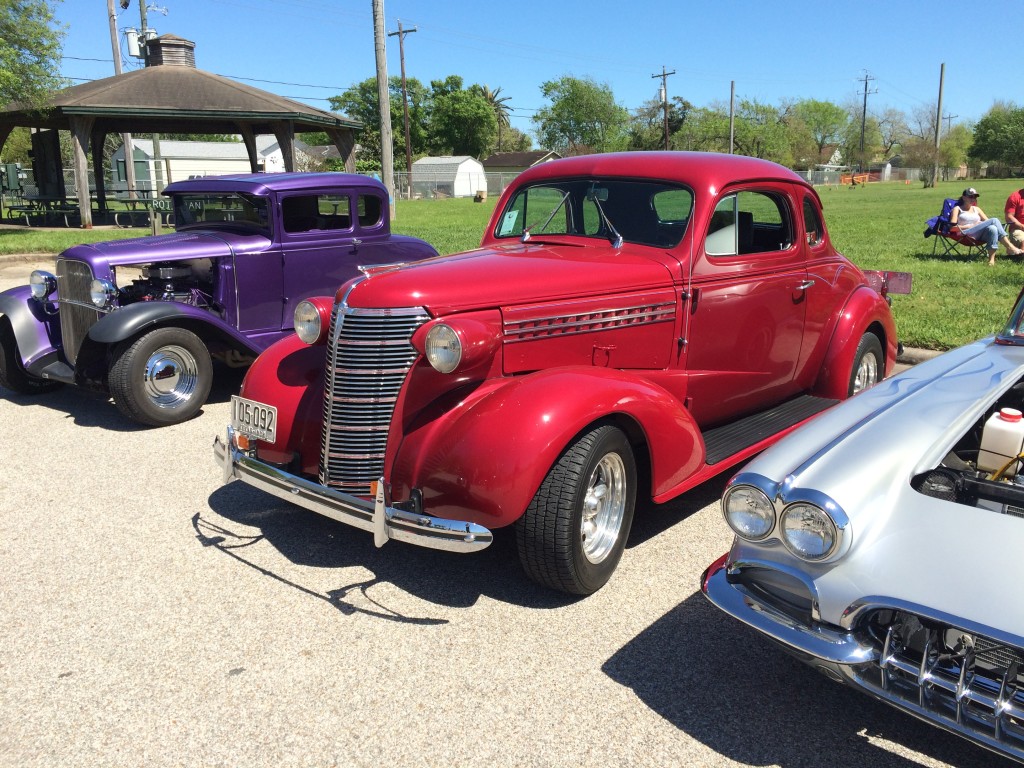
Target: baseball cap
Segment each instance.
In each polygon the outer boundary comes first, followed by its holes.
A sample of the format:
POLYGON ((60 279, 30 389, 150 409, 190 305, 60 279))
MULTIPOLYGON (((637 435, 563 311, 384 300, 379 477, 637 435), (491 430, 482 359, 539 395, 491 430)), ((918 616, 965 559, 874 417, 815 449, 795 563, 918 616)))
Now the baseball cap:
POLYGON ((963 197, 976 197, 980 195, 975 188, 971 187, 965 189, 963 193, 963 197))

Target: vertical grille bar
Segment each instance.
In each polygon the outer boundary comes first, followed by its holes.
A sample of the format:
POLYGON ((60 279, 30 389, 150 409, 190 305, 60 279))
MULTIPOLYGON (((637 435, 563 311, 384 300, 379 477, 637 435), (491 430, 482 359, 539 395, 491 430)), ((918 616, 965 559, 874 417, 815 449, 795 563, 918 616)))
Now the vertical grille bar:
POLYGON ((417 356, 409 340, 415 330, 430 318, 423 308, 359 309, 337 304, 332 314, 326 377, 320 480, 322 484, 357 495, 370 495, 370 483, 382 476, 388 429, 400 389, 417 356))
POLYGON ((70 364, 74 364, 83 341, 92 325, 96 323, 100 316, 100 312, 92 306, 90 291, 93 274, 88 264, 79 261, 64 259, 56 259, 57 294, 60 305, 60 317, 63 349, 65 357, 70 364))

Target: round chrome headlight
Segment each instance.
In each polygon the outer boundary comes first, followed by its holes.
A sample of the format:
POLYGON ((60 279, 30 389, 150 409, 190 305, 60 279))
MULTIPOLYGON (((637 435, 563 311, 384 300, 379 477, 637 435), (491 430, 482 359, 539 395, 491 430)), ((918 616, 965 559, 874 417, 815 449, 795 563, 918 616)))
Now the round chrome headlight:
POLYGON ((737 485, 727 490, 722 502, 724 516, 728 524, 737 535, 746 540, 757 541, 763 539, 771 533, 775 523, 775 509, 769 498, 759 489, 750 485, 737 485))
POLYGON ((57 287, 55 276, 45 271, 40 270, 36 270, 31 273, 29 280, 30 289, 32 297, 38 300, 44 300, 55 292, 57 287))
POLYGON ((781 536, 785 545, 794 555, 807 560, 821 560, 833 553, 838 540, 838 533, 836 524, 827 512, 818 506, 805 502, 797 502, 786 507, 781 516, 780 521, 781 536))
POLYGON ((320 313, 315 305, 307 300, 303 300, 296 307, 294 314, 294 329, 300 340, 307 344, 313 344, 319 339, 322 329, 320 313))
POLYGON ((117 289, 110 281, 103 279, 93 279, 90 285, 90 294, 92 302, 98 309, 105 309, 112 306, 117 296, 117 289))
POLYGON ((426 335, 425 344, 425 352, 427 359, 436 370, 442 373, 450 373, 457 368, 462 358, 462 344, 457 333, 450 326, 440 323, 431 328, 426 335))

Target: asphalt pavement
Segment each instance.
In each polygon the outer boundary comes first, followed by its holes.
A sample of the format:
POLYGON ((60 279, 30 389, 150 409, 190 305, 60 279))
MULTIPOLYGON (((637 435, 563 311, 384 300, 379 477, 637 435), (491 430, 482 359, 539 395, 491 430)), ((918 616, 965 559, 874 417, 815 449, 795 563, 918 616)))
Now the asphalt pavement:
MULTIPOLYGON (((397 543, 375 550, 370 535, 332 522, 237 483, 224 487, 210 447, 228 420, 228 399, 240 382, 237 374, 222 378, 199 418, 173 427, 146 430, 126 421, 106 398, 71 388, 31 398, 0 389, 0 563, 0 766, 584 766, 829 766, 836 768, 980 767, 1005 764, 979 748, 823 678, 712 607, 698 592, 699 574, 729 546, 730 534, 717 508, 723 476, 662 507, 641 506, 620 569, 605 588, 584 600, 545 591, 521 575, 512 538, 500 532, 493 547, 471 556, 432 552, 397 543)), ((24 283, 34 261, 5 259, 0 265, 0 290, 24 283)))

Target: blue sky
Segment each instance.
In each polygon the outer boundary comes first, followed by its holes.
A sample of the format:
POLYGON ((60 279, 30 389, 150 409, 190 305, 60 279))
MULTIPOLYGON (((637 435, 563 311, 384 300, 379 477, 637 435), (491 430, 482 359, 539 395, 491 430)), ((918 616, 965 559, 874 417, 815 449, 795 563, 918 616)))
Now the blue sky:
MULTIPOLYGON (((785 99, 815 98, 840 103, 863 102, 864 76, 869 76, 868 112, 877 115, 890 106, 906 111, 935 104, 944 62, 943 114, 955 123, 977 121, 996 100, 1023 101, 1015 86, 1020 77, 1008 76, 1012 61, 1009 21, 1020 15, 1019 3, 999 0, 968 5, 991 25, 974 29, 952 5, 942 14, 935 3, 864 0, 855 4, 801 0, 696 2, 687 0, 603 3, 574 0, 515 0, 498 3, 487 0, 383 0, 386 32, 417 28, 405 37, 406 73, 425 83, 457 73, 467 85, 480 82, 510 98, 513 126, 530 133, 532 115, 544 105, 540 84, 567 75, 591 78, 610 87, 618 103, 631 110, 657 96, 662 68, 676 73, 666 78, 669 96, 682 96, 699 106, 728 102, 732 80, 738 97, 776 104, 785 99)), ((172 33, 195 42, 197 67, 322 108, 329 109, 327 98, 376 73, 371 0, 149 0, 148 23, 161 34, 172 33)), ((57 20, 68 25, 62 73, 76 84, 114 74, 106 0, 66 0, 56 6, 57 20)), ((128 57, 122 30, 140 25, 139 0, 131 0, 127 11, 115 3, 124 69, 138 68, 139 62, 128 57)), ((388 75, 400 75, 398 37, 387 37, 388 75)))

